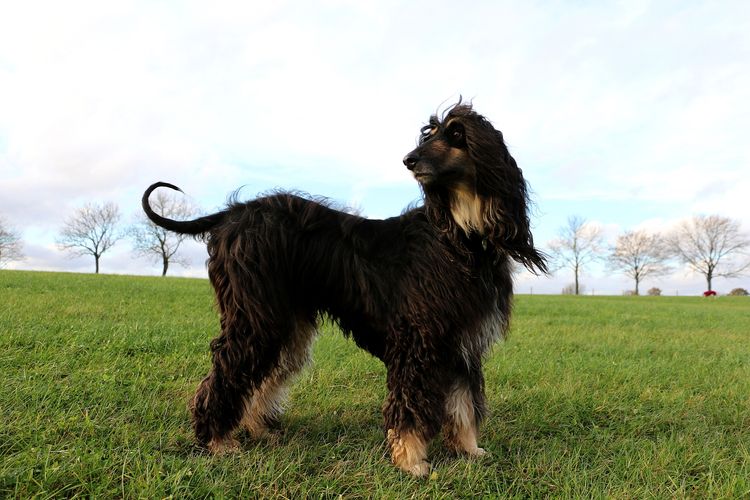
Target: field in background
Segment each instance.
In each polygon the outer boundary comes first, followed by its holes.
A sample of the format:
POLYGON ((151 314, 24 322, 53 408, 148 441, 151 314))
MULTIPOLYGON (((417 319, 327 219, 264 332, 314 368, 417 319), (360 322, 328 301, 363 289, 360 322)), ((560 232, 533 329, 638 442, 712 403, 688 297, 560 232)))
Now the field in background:
POLYGON ((734 497, 750 495, 750 300, 746 298, 518 296, 510 340, 496 347, 485 369, 491 414, 482 430, 480 442, 492 455, 475 461, 449 456, 437 442, 429 449, 434 471, 430 480, 414 480, 389 466, 381 428, 380 408, 385 395, 384 367, 325 325, 314 349, 314 363, 297 379, 283 423, 284 433, 260 444, 244 438, 242 454, 215 458, 201 453, 193 447, 186 403, 209 367, 208 340, 217 333, 217 318, 207 280, 0 271, 0 368, 5 378, 0 390, 0 496, 178 497, 195 496, 365 497, 563 496, 643 498, 648 497, 734 497))

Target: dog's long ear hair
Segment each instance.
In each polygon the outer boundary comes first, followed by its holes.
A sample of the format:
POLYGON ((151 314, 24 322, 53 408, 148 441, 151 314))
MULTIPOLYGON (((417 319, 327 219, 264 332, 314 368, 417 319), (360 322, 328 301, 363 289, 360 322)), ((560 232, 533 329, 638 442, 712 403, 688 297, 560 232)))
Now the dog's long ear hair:
POLYGON ((459 102, 448 111, 445 122, 453 118, 461 118, 461 122, 464 126, 467 150, 476 167, 476 193, 483 201, 483 219, 487 222, 485 235, 491 244, 506 251, 512 258, 522 264, 532 273, 547 272, 545 256, 534 247, 528 214, 529 206, 529 198, 527 186, 521 171, 507 149, 501 132, 495 129, 487 119, 472 110, 472 105, 459 102))

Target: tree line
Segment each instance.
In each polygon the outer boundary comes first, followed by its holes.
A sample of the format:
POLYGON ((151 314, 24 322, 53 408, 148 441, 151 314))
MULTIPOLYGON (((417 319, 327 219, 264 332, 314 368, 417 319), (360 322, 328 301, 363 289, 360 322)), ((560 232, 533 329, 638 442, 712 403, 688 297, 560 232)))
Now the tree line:
MULTIPOLYGON (((99 274, 101 257, 119 241, 126 238, 131 240, 136 254, 162 264, 162 276, 166 275, 170 264, 187 265, 187 260, 180 256, 179 251, 181 244, 189 236, 170 232, 154 224, 142 212, 136 215, 133 222, 122 230, 121 223, 122 215, 118 206, 111 202, 99 203, 86 203, 66 218, 56 239, 57 247, 74 257, 90 256, 94 259, 95 273, 99 274)), ((194 217, 200 213, 199 208, 191 203, 162 192, 156 192, 150 202, 155 211, 166 217, 180 220, 194 217)), ((11 261, 16 261, 23 258, 20 233, 9 225, 6 221, 0 218, 0 267, 11 261)))
POLYGON ((708 292, 712 290, 712 282, 716 277, 733 278, 741 276, 750 268, 750 236, 741 231, 739 222, 719 215, 698 215, 678 223, 676 228, 665 234, 661 234, 640 230, 629 230, 618 235, 613 245, 607 246, 601 228, 579 216, 570 217, 565 226, 559 229, 557 238, 548 243, 553 273, 565 268, 573 272, 574 280, 570 293, 581 294, 580 276, 586 267, 596 261, 605 261, 608 270, 622 273, 634 281, 634 294, 639 296, 641 283, 647 278, 655 278, 672 273, 672 262, 681 262, 705 278, 708 292))
MULTIPOLYGON (((582 292, 580 278, 586 267, 597 261, 604 261, 609 271, 622 273, 634 281, 634 294, 639 295, 642 281, 666 275, 673 271, 672 263, 678 261, 705 277, 707 290, 712 290, 712 282, 716 277, 733 278, 743 275, 750 267, 750 237, 741 231, 739 222, 719 215, 699 216, 680 222, 675 229, 666 234, 661 234, 638 230, 625 231, 618 235, 613 245, 607 245, 600 227, 579 216, 570 217, 565 226, 559 229, 558 237, 547 244, 552 273, 565 269, 573 272, 574 280, 569 292, 578 295, 582 292)), ((56 241, 58 247, 73 256, 90 256, 94 258, 95 272, 99 273, 101 256, 122 239, 131 238, 135 253, 162 264, 162 276, 166 275, 170 264, 186 265, 187 261, 178 254, 179 248, 187 236, 170 232, 154 224, 140 212, 125 230, 119 230, 121 214, 116 204, 109 202, 101 204, 89 203, 78 209, 65 220, 56 241)), ((169 218, 180 220, 192 218, 200 213, 199 208, 185 200, 158 190, 150 201, 155 211, 169 218)), ((0 217, 0 265, 23 258, 20 234, 0 217)))

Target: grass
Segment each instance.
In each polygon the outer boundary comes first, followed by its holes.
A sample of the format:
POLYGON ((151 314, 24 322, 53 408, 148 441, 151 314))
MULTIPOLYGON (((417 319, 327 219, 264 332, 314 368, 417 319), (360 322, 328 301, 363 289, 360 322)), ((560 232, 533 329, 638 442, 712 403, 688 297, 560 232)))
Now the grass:
POLYGON ((0 271, 0 365, 4 378, 0 391, 0 497, 315 497, 449 498, 464 497, 750 497, 750 301, 746 298, 518 296, 510 340, 496 347, 485 368, 491 414, 482 429, 481 443, 492 455, 476 461, 452 457, 436 442, 429 448, 434 471, 430 480, 417 480, 402 474, 389 464, 381 428, 380 408, 385 395, 384 368, 328 326, 324 326, 315 345, 314 363, 297 379, 283 423, 285 432, 273 440, 258 442, 243 439, 243 453, 219 458, 201 454, 193 445, 186 403, 209 366, 208 343, 218 328, 209 284, 204 280, 0 271))

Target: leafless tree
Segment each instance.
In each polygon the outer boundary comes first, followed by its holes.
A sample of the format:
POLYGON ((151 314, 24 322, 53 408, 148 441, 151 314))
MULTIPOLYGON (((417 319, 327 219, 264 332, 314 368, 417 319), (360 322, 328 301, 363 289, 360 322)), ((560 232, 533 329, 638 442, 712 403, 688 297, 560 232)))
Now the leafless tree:
POLYGON ((662 276, 669 273, 671 269, 667 263, 670 256, 661 236, 643 231, 627 231, 618 237, 615 245, 611 250, 609 256, 607 257, 609 268, 616 271, 620 271, 634 280, 635 284, 634 294, 639 296, 639 285, 645 278, 650 277, 662 276))
POLYGON ((110 201, 101 205, 89 203, 76 210, 75 214, 66 220, 57 240, 57 244, 61 249, 69 251, 74 256, 90 255, 94 256, 96 273, 99 274, 99 262, 101 255, 111 248, 122 236, 117 231, 117 225, 120 219, 120 214, 118 206, 110 201))
POLYGON ((739 222, 717 215, 709 216, 695 216, 688 220, 682 221, 668 238, 670 249, 678 259, 705 277, 708 290, 712 290, 712 281, 714 277, 735 278, 741 276, 750 268, 750 259, 747 254, 750 249, 750 237, 741 231, 739 222))
POLYGON ((22 245, 19 233, 7 223, 4 219, 0 217, 0 267, 4 267, 5 264, 12 261, 23 259, 22 245))
POLYGON ((562 288, 561 293, 563 295, 573 295, 584 294, 585 292, 585 288, 582 284, 579 286, 578 293, 576 293, 575 283, 571 283, 562 288))
POLYGON ((603 247, 603 238, 600 227, 588 222, 584 218, 577 216, 568 217, 567 225, 561 228, 558 233, 558 238, 548 243, 552 264, 551 268, 555 271, 565 268, 572 270, 575 278, 574 285, 575 296, 580 294, 580 276, 587 265, 600 258, 603 247))
MULTIPOLYGON (((188 261, 177 254, 181 244, 189 235, 179 234, 169 231, 152 223, 141 211, 135 223, 131 226, 128 232, 133 241, 136 253, 162 263, 162 276, 166 276, 170 263, 188 266, 188 261)), ((157 191, 150 202, 155 212, 172 219, 181 220, 192 218, 200 213, 198 207, 186 201, 176 198, 161 191, 157 191)))

